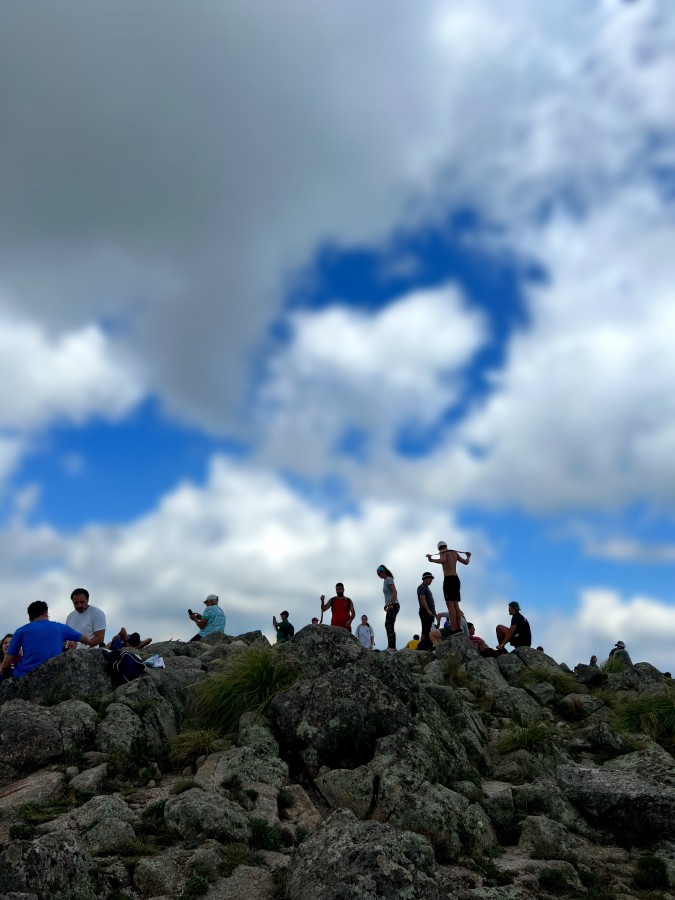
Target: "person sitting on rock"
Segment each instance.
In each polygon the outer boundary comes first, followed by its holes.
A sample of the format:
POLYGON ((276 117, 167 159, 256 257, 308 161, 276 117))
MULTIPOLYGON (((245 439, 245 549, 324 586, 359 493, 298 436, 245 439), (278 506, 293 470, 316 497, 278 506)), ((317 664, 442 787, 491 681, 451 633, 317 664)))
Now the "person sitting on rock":
POLYGON ((361 615, 361 623, 356 627, 355 634, 361 646, 368 650, 372 650, 374 646, 374 632, 371 625, 369 624, 367 615, 361 615))
POLYGON ((135 650, 140 649, 152 643, 152 638, 148 638, 141 641, 140 634, 136 632, 129 634, 123 626, 117 635, 115 635, 110 643, 106 645, 108 649, 117 650, 121 650, 125 648, 130 647, 135 650))
POLYGON ((321 595, 320 599, 322 613, 330 609, 332 614, 331 619, 331 626, 344 628, 351 633, 351 624, 355 616, 355 611, 353 603, 351 599, 345 596, 344 591, 344 586, 341 582, 335 584, 336 595, 324 603, 325 595, 321 595))
POLYGON ((620 661, 627 666, 633 666, 632 661, 628 653, 625 648, 626 644, 622 641, 618 641, 615 645, 615 647, 610 650, 609 658, 620 661))
POLYGON ((190 639, 190 642, 198 641, 213 633, 224 633, 226 622, 226 617, 224 611, 218 606, 219 600, 218 595, 213 594, 209 594, 204 601, 206 608, 203 614, 195 613, 191 610, 187 610, 190 619, 197 624, 200 631, 190 639))
POLYGON ((430 629, 429 636, 433 649, 435 649, 443 642, 444 638, 442 633, 437 624, 434 623, 430 629))
POLYGON ((74 609, 67 617, 66 624, 70 627, 86 634, 90 640, 86 642, 82 641, 79 645, 68 642, 67 649, 83 649, 83 645, 88 645, 93 647, 104 646, 105 642, 106 616, 102 610, 89 604, 89 591, 85 588, 75 588, 71 594, 71 599, 74 609))
POLYGON ((508 642, 515 648, 523 646, 531 647, 531 631, 529 623, 520 611, 520 604, 514 601, 508 604, 508 611, 511 616, 511 626, 500 625, 496 626, 496 633, 498 644, 496 648, 497 652, 507 652, 505 646, 508 642))
POLYGON ((596 655, 592 655, 590 659, 589 666, 594 668, 598 668, 598 660, 596 655))
POLYGON ((405 645, 405 649, 417 650, 420 641, 420 637, 418 634, 414 634, 412 639, 405 645))
POLYGON ((89 646, 94 646, 94 640, 67 625, 50 621, 47 602, 34 600, 27 608, 29 623, 17 629, 13 635, 0 667, 0 677, 6 677, 15 663, 14 678, 22 677, 53 657, 60 655, 66 642, 84 643, 89 646))
POLYGON ((288 621, 289 617, 289 611, 282 611, 280 614, 281 622, 277 621, 276 616, 273 616, 273 625, 277 633, 277 643, 282 643, 288 641, 294 634, 294 626, 288 621))

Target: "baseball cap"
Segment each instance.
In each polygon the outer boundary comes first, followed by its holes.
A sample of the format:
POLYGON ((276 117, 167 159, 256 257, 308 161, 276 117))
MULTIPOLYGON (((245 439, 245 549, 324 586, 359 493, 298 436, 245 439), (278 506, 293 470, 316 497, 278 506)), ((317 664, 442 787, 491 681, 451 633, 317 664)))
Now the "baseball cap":
POLYGON ((427 571, 422 574, 422 579, 428 578, 432 578, 433 580, 434 576, 431 573, 427 571))
POLYGON ((447 543, 443 541, 439 541, 437 545, 438 550, 443 549, 447 549, 447 543))
POLYGON ((511 601, 509 604, 510 607, 512 607, 518 612, 520 611, 520 607, 519 603, 515 601, 511 601))
POLYGON ((625 649, 625 643, 622 641, 618 641, 615 646, 619 649, 625 649))
POLYGON ((380 574, 385 573, 386 571, 385 567, 382 565, 381 565, 377 567, 377 573, 380 574))
POLYGON ((218 595, 213 594, 209 594, 206 598, 204 602, 205 603, 210 601, 214 601, 218 604, 219 599, 218 595))

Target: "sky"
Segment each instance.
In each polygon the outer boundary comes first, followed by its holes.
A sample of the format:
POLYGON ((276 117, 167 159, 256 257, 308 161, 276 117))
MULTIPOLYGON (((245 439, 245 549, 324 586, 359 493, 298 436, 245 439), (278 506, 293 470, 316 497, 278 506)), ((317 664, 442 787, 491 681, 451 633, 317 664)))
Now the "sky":
POLYGON ((0 6, 0 613, 8 633, 25 622, 28 602, 47 600, 52 619, 65 620, 73 587, 85 586, 109 618, 108 637, 123 626, 157 639, 188 638, 195 632, 186 610, 219 593, 231 635, 258 628, 272 638, 271 616, 287 608, 296 630, 309 622, 338 580, 374 627, 377 647, 386 647, 380 562, 393 571, 400 596, 399 644, 418 631, 416 588, 439 539, 473 556, 461 573, 463 610, 490 644, 513 599, 531 622, 534 642, 571 666, 624 640, 633 659, 673 670, 675 528, 675 9, 669 0, 472 0, 281 2, 262 6, 238 0, 168 4, 162 0, 25 0, 0 6))

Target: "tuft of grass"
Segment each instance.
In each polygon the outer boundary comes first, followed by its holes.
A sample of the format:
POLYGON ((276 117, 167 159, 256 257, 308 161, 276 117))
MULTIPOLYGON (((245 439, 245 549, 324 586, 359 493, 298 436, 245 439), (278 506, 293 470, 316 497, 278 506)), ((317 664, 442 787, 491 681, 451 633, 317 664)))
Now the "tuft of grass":
POLYGON ((568 874, 564 870, 556 868, 545 868, 540 871, 538 879, 539 887, 548 893, 556 895, 568 895, 570 887, 570 880, 568 874))
POLYGON ((668 876, 666 864, 664 860, 652 853, 644 853, 639 858, 633 872, 633 883, 638 889, 649 890, 659 889, 668 887, 668 876))
POLYGON ((239 865, 256 866, 257 864, 256 857, 250 848, 244 844, 238 843, 233 843, 224 847, 224 852, 222 860, 219 867, 219 874, 228 878, 239 865))
POLYGON ((194 787, 194 780, 191 778, 179 779, 170 789, 168 793, 172 796, 177 796, 194 787))
POLYGON ((470 685, 471 680, 462 666, 456 654, 452 653, 443 658, 443 676, 447 684, 454 687, 466 687, 470 685))
POLYGON ((150 804, 142 811, 140 820, 135 827, 135 830, 138 835, 154 834, 160 831, 164 830, 164 812, 166 801, 165 799, 150 804))
POLYGON ((542 669, 533 668, 527 669, 521 674, 520 679, 522 684, 536 684, 546 682, 550 683, 558 695, 564 696, 570 693, 582 693, 586 692, 585 686, 579 684, 573 675, 563 672, 559 673, 542 669))
POLYGON ((667 695, 656 695, 640 697, 625 704, 618 714, 618 718, 621 725, 630 731, 644 733, 670 752, 675 754, 675 698, 667 695))
POLYGON ((24 823, 15 823, 10 826, 9 835, 12 840, 31 840, 35 834, 35 825, 24 823))
POLYGON ((205 726, 216 729, 220 734, 226 735, 235 733, 241 715, 247 712, 263 713, 275 695, 293 686, 298 676, 297 669, 271 649, 252 647, 236 656, 223 672, 212 675, 197 684, 193 689, 192 702, 195 718, 205 726))
POLYGON ((616 900, 616 893, 613 884, 606 875, 602 874, 595 870, 580 866, 577 871, 580 879, 586 891, 585 896, 585 900, 616 900))
POLYGON ((499 869, 491 858, 483 858, 475 861, 476 868, 485 879, 485 887, 498 887, 512 884, 514 879, 512 875, 499 869))
POLYGON ((537 723, 529 725, 515 726, 505 732, 499 740, 497 748, 500 753, 506 753, 521 749, 531 752, 539 752, 544 750, 550 745, 550 739, 548 731, 544 725, 537 723))
POLYGON ((54 800, 42 803, 28 803, 21 807, 20 813, 26 824, 33 825, 38 825, 49 821, 65 813, 69 812, 76 803, 74 797, 67 796, 58 800, 54 800))
POLYGON ((621 660, 614 657, 610 657, 603 662, 599 666, 600 671, 606 674, 619 674, 625 671, 626 667, 625 663, 621 660))
POLYGON ((181 897, 187 900, 207 894, 209 889, 209 883, 207 879, 199 875, 194 875, 186 881, 181 897))
POLYGON ((203 728, 190 731, 186 731, 177 735, 169 740, 169 759, 172 766, 176 769, 182 769, 189 765, 194 765, 199 757, 211 755, 217 748, 217 742, 219 738, 217 731, 212 728, 203 728))
POLYGON ((251 832, 250 847, 255 850, 267 850, 278 851, 285 845, 286 841, 282 829, 277 826, 271 825, 263 819, 254 817, 250 820, 251 832))

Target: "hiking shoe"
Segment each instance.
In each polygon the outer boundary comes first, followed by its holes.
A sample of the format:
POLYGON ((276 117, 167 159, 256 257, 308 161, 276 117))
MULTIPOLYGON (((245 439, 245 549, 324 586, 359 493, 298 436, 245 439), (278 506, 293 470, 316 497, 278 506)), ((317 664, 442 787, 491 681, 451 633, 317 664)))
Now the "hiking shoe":
POLYGON ((393 653, 397 652, 395 648, 388 647, 386 650, 386 652, 393 653))

